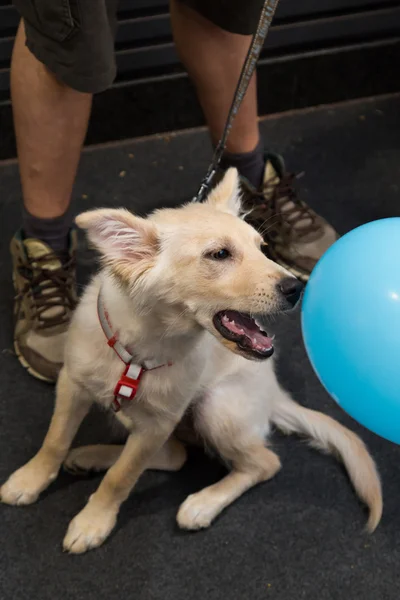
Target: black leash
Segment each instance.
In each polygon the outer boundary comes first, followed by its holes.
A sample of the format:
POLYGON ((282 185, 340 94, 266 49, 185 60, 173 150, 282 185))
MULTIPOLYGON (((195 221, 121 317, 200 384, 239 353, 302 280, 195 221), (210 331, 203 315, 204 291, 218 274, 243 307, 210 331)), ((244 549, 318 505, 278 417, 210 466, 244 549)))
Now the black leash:
POLYGON ((198 202, 204 201, 209 191, 213 179, 219 165, 226 146, 227 140, 233 124, 234 119, 241 105, 243 99, 246 93, 252 76, 256 68, 257 62, 259 57, 277 6, 279 0, 265 0, 261 13, 256 32, 253 36, 240 76, 226 122, 222 137, 217 146, 214 152, 213 158, 208 170, 193 201, 198 202))

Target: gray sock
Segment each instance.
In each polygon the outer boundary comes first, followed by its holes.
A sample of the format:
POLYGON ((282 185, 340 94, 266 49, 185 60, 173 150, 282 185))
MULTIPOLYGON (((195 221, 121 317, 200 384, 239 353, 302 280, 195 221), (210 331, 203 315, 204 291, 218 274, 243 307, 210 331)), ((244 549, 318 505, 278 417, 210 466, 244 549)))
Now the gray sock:
POLYGON ((47 244, 55 253, 63 253, 68 250, 69 244, 69 234, 72 224, 72 218, 69 211, 58 217, 47 219, 39 218, 31 215, 24 206, 22 217, 22 227, 25 238, 33 238, 38 239, 47 244))
POLYGON ((246 153, 233 153, 225 152, 222 158, 220 166, 225 170, 230 167, 236 167, 238 170, 240 175, 244 177, 257 189, 261 187, 263 180, 265 166, 264 149, 264 145, 260 137, 260 140, 254 150, 246 153))

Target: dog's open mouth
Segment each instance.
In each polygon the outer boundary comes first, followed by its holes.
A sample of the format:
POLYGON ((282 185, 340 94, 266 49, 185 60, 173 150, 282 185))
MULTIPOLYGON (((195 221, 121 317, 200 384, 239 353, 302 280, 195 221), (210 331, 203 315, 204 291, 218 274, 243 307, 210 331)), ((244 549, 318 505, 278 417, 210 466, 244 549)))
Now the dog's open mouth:
POLYGON ((213 322, 215 327, 225 339, 235 342, 240 350, 259 358, 268 358, 274 353, 273 337, 269 336, 263 329, 261 324, 254 318, 247 314, 231 310, 218 312, 214 317, 213 322))

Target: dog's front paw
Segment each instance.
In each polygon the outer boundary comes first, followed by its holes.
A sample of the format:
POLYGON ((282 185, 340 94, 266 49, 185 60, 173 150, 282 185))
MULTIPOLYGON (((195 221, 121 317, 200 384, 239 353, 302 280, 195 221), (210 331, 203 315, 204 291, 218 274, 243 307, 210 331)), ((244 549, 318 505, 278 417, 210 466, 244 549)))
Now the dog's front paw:
POLYGON ((57 473, 51 473, 37 465, 35 460, 33 460, 13 473, 0 489, 0 498, 3 503, 14 505, 28 505, 36 501, 39 495, 56 477, 57 473))
POLYGON ((177 522, 180 528, 190 530, 197 530, 209 527, 211 523, 221 510, 221 507, 214 502, 211 494, 207 490, 203 490, 195 494, 190 495, 183 503, 180 507, 177 517, 177 522))
POLYGON ((72 520, 69 526, 63 542, 63 547, 64 551, 76 554, 81 554, 93 548, 100 546, 110 533, 115 526, 117 515, 114 511, 96 508, 89 502, 85 508, 72 520))

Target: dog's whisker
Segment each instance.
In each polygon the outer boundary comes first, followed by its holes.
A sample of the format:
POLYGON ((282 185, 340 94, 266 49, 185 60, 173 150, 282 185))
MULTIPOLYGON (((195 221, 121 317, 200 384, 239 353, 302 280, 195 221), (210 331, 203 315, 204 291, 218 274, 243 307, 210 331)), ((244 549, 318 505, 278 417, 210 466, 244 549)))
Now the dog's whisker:
POLYGON ((269 222, 269 221, 273 221, 274 219, 279 220, 279 216, 277 214, 273 214, 266 218, 262 223, 263 224, 265 224, 269 222))
POLYGON ((263 236, 271 230, 272 230, 274 226, 275 226, 277 221, 275 222, 270 223, 269 222, 268 227, 266 223, 260 225, 257 229, 258 233, 263 236))
MULTIPOLYGON (((262 227, 269 222, 272 221, 276 220, 277 222, 279 219, 279 215, 275 214, 273 214, 268 217, 261 222, 260 227, 262 227)), ((254 212, 254 208, 246 213, 246 217, 250 215, 254 212)))

